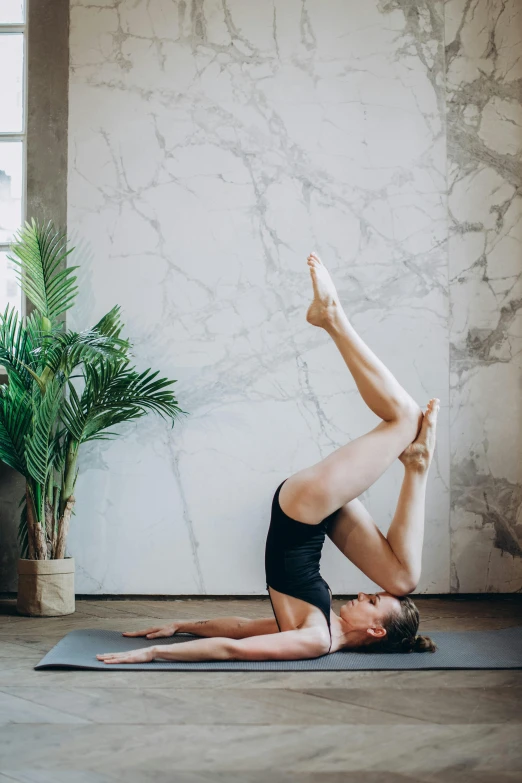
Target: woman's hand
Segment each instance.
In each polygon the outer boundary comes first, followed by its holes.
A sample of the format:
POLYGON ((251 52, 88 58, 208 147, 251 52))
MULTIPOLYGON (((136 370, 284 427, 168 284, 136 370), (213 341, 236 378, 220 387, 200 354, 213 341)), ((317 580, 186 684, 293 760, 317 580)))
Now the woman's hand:
POLYGON ((143 630, 131 632, 123 632, 122 636, 132 637, 145 636, 148 638, 156 638, 173 636, 180 629, 181 623, 177 622, 173 622, 166 625, 153 627, 143 630))
POLYGON ((124 652, 100 654, 96 655, 97 659, 102 661, 107 664, 136 663, 150 662, 155 660, 155 647, 148 647, 124 652))
MULTIPOLYGON (((124 652, 114 653, 98 654, 96 658, 108 664, 113 663, 138 663, 149 662, 155 660, 156 647, 148 647, 124 652)), ((181 622, 174 622, 161 626, 156 626, 142 630, 130 632, 123 632, 122 635, 129 637, 145 637, 150 639, 155 638, 172 636, 178 631, 181 626, 181 622)))

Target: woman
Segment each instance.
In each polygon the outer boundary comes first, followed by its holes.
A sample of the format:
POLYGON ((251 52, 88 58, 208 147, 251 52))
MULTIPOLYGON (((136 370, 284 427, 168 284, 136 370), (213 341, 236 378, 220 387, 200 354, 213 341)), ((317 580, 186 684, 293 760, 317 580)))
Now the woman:
POLYGON ((307 258, 315 295, 306 315, 308 322, 327 331, 339 349, 367 406, 383 420, 372 431, 341 447, 320 462, 285 479, 275 492, 265 554, 267 586, 275 618, 255 620, 236 617, 173 623, 136 632, 125 632, 123 636, 169 637, 180 631, 207 638, 131 651, 96 655, 106 663, 132 663, 156 660, 195 661, 218 660, 290 660, 316 657, 343 649, 365 648, 377 651, 433 651, 435 646, 428 637, 417 636, 419 614, 408 594, 414 590, 420 578, 427 474, 433 456, 439 399, 430 399, 425 414, 354 330, 343 309, 328 271, 314 252, 307 258), (318 572, 321 550, 326 535, 368 577, 384 590, 375 594, 358 593, 358 597, 344 604, 338 616, 331 610, 331 591, 318 572), (386 538, 379 530, 358 497, 375 482, 397 457, 406 468, 397 508, 386 538))

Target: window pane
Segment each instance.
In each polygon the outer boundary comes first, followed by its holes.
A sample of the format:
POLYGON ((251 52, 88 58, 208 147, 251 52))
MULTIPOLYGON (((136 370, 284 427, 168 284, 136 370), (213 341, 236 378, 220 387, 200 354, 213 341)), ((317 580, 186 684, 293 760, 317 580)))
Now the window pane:
POLYGON ((15 265, 7 257, 10 251, 0 251, 0 312, 4 312, 7 305, 9 304, 17 308, 20 313, 21 306, 21 291, 18 284, 15 269, 15 265))
POLYGON ((22 142, 6 142, 0 143, 0 243, 10 242, 15 232, 20 228, 22 221, 22 142))
POLYGON ((25 4, 24 0, 0 0, 0 24, 11 23, 24 23, 24 18, 25 4))
POLYGON ((0 34, 0 74, 4 75, 0 80, 0 132, 21 132, 23 128, 23 44, 24 36, 20 33, 0 34))

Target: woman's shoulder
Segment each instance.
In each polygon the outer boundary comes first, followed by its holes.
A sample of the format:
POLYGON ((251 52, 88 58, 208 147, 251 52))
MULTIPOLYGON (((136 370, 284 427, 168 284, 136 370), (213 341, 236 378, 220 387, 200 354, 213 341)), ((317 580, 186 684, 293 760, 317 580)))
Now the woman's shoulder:
POLYGON ((306 633, 310 647, 315 650, 317 656, 323 655, 328 653, 330 649, 331 639, 328 627, 324 622, 320 624, 315 621, 311 621, 300 626, 298 630, 303 633, 306 633))

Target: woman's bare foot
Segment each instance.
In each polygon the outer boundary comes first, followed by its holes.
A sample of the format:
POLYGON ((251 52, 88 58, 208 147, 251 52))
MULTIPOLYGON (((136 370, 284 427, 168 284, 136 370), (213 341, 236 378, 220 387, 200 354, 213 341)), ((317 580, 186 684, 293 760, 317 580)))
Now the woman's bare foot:
POLYGON ((399 458, 406 468, 413 470, 420 473, 427 473, 435 450, 437 417, 441 401, 437 398, 431 398, 425 411, 419 434, 416 439, 403 451, 399 458))
POLYGON ((314 299, 307 312, 306 320, 313 325, 323 327, 327 325, 333 314, 342 309, 340 301, 334 284, 326 268, 320 259, 315 253, 311 253, 308 257, 307 262, 309 266, 312 280, 314 295, 314 299))

